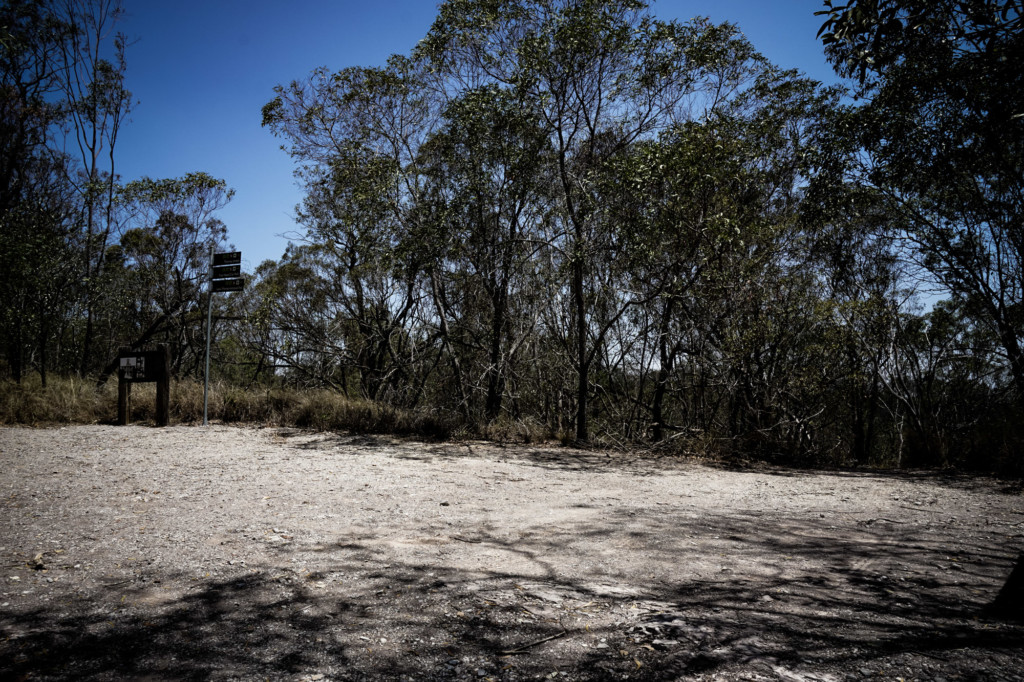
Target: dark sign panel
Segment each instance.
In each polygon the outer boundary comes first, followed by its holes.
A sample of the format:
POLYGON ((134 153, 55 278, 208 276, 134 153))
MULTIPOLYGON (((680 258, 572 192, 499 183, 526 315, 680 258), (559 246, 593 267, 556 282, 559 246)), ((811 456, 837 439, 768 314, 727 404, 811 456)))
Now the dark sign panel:
POLYGON ((213 257, 213 266, 240 264, 241 260, 241 254, 240 250, 235 252, 215 253, 213 257))
POLYGON ((131 351, 119 354, 119 364, 118 371, 120 379, 130 382, 152 382, 166 379, 166 369, 162 351, 131 351))
POLYGON ((212 281, 212 292, 234 292, 243 290, 244 280, 241 278, 233 278, 231 279, 221 279, 212 281))
POLYGON ((230 265, 214 266, 212 275, 213 279, 222 279, 226 278, 239 277, 241 273, 241 267, 240 263, 235 265, 230 265))

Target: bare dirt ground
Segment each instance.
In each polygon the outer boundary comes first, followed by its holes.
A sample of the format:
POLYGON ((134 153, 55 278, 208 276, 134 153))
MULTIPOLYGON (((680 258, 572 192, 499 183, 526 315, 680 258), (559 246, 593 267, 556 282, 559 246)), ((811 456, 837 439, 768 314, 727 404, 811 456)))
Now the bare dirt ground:
POLYGON ((997 591, 1024 542, 1024 502, 1019 489, 994 481, 935 475, 718 468, 682 462, 557 448, 417 443, 275 429, 81 426, 56 429, 0 429, 0 678, 42 680, 384 680, 862 680, 1024 680, 1024 627, 989 621, 977 614, 997 591))

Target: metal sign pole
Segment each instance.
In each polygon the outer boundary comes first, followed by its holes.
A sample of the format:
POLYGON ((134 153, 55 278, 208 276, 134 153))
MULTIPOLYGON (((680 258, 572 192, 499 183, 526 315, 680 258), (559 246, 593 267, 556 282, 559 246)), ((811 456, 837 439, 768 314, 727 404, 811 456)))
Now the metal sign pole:
POLYGON ((208 298, 207 330, 206 337, 206 348, 204 378, 203 421, 203 427, 208 426, 208 401, 209 379, 212 314, 213 278, 213 269, 215 245, 211 245, 210 256, 208 298))
POLYGON ((210 355, 212 328, 212 302, 213 294, 217 292, 238 292, 244 290, 244 279, 241 275, 241 251, 217 253, 213 244, 210 251, 209 284, 209 290, 207 320, 206 353, 204 378, 203 425, 208 426, 208 402, 210 355))

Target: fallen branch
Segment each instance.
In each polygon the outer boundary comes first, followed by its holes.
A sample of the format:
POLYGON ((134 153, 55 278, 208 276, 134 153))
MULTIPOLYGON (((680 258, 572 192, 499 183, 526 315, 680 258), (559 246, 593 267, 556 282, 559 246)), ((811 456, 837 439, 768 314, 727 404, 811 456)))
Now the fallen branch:
POLYGON ((565 636, 569 634, 567 630, 563 630, 563 631, 524 645, 515 649, 507 650, 501 652, 501 655, 514 655, 527 653, 529 649, 549 641, 565 636))
POLYGON ((919 507, 904 505, 899 505, 901 508, 913 511, 924 512, 928 513, 939 514, 948 513, 948 510, 940 509, 926 509, 919 507))

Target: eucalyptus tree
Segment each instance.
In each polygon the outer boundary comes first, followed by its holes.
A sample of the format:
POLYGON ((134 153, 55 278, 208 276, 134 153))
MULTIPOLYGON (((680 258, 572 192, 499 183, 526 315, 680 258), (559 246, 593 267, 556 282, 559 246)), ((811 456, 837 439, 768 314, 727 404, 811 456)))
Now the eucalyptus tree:
POLYGON ((515 358, 534 331, 536 281, 529 264, 540 247, 548 187, 545 164, 549 142, 529 101, 518 100, 513 92, 487 85, 464 92, 449 101, 443 112, 443 123, 421 150, 421 166, 428 179, 426 199, 432 218, 423 223, 417 236, 430 249, 429 276, 441 336, 450 355, 464 416, 472 420, 471 395, 478 391, 483 394, 483 415, 488 422, 498 418, 515 358))
POLYGON ((0 352, 13 379, 20 381, 29 364, 36 364, 44 379, 49 361, 47 350, 53 343, 52 337, 66 323, 77 278, 66 271, 65 264, 78 261, 75 242, 69 235, 71 204, 68 200, 65 183, 67 159, 56 150, 53 128, 63 120, 60 56, 71 29, 49 4, 36 0, 11 0, 0 4, 0 274, 0 352))
POLYGON ((592 264, 601 260, 595 249, 614 240, 600 234, 614 228, 602 213, 604 206, 598 190, 601 169, 635 143, 678 121, 710 109, 740 86, 731 67, 750 53, 731 27, 697 21, 685 25, 653 19, 645 2, 638 0, 451 0, 439 7, 439 16, 416 52, 455 82, 489 83, 515 91, 517 98, 531 102, 550 141, 556 227, 552 244, 567 275, 570 329, 564 330, 576 373, 575 424, 576 440, 587 441, 591 367, 608 333, 632 302, 627 296, 606 315, 596 315, 600 296, 610 290, 597 281, 592 264))
POLYGON ((0 5, 0 126, 0 211, 6 211, 20 202, 23 187, 32 181, 33 167, 40 157, 51 156, 52 126, 61 121, 64 114, 59 100, 62 89, 60 58, 64 45, 70 33, 68 25, 43 2, 36 0, 9 0, 0 5))
POLYGON ((202 358, 203 336, 203 290, 208 275, 209 257, 212 248, 225 242, 228 229, 216 215, 235 195, 224 181, 197 171, 179 178, 157 179, 145 178, 128 183, 118 190, 118 202, 121 208, 119 242, 105 254, 110 264, 101 275, 103 300, 97 299, 97 321, 106 332, 105 346, 101 349, 108 361, 99 376, 98 383, 102 384, 116 368, 116 349, 121 345, 136 347, 158 340, 170 344, 174 371, 188 373, 196 371, 202 358))
POLYGON ((1000 340, 1019 400, 1024 401, 1024 227, 1024 32, 1021 25, 1024 6, 1019 0, 852 0, 825 2, 825 21, 819 34, 838 73, 855 78, 864 104, 853 109, 848 130, 855 146, 864 151, 850 169, 888 198, 891 223, 925 271, 965 304, 966 311, 988 327, 1000 340))
POLYGON ((318 245, 290 245, 279 262, 268 261, 259 267, 255 284, 256 301, 249 315, 247 346, 261 357, 266 357, 289 381, 301 385, 335 387, 349 394, 348 376, 355 366, 361 369, 360 386, 373 387, 373 363, 356 360, 364 347, 351 332, 351 324, 344 319, 345 296, 337 294, 344 285, 346 273, 337 271, 335 260, 318 245))
POLYGON ((815 143, 815 131, 838 95, 795 73, 777 70, 748 47, 748 58, 732 64, 734 82, 745 84, 703 118, 678 122, 654 139, 635 144, 608 175, 615 186, 608 189, 614 222, 626 226, 622 261, 629 288, 640 294, 642 317, 637 334, 645 339, 646 355, 639 362, 634 401, 644 406, 651 438, 661 442, 669 433, 722 432, 732 437, 758 433, 760 438, 807 442, 809 417, 820 410, 815 396, 795 391, 820 329, 813 270, 807 262, 805 227, 800 220, 808 169, 804 160, 815 143))
POLYGON ((0 344, 0 357, 4 358, 12 379, 20 382, 26 369, 33 367, 39 371, 42 383, 46 386, 48 370, 61 367, 64 333, 70 323, 77 293, 79 251, 70 217, 73 213, 74 201, 58 158, 42 153, 19 169, 19 196, 15 203, 0 212, 0 344))
POLYGON ((298 219, 306 228, 305 241, 318 249, 318 257, 333 268, 335 283, 331 293, 340 320, 351 326, 348 348, 362 379, 360 389, 369 398, 383 398, 387 392, 400 390, 395 372, 405 364, 397 361, 405 343, 428 344, 432 341, 421 337, 413 341, 412 326, 420 304, 424 254, 413 238, 423 214, 424 178, 417 165, 418 151, 434 126, 437 113, 414 62, 396 55, 384 68, 349 68, 333 74, 325 68, 315 70, 307 80, 275 88, 276 97, 263 108, 263 124, 288 142, 285 147, 300 165, 295 174, 307 191, 298 219))
POLYGON ((103 270, 105 256, 115 230, 115 221, 117 176, 115 151, 119 133, 131 110, 132 96, 125 86, 127 39, 114 28, 125 12, 120 0, 52 0, 53 13, 69 27, 68 38, 61 43, 60 66, 60 82, 68 125, 64 145, 75 157, 76 165, 68 176, 80 195, 83 254, 82 276, 84 328, 81 333, 81 361, 79 371, 83 375, 90 370, 93 359, 93 341, 96 312, 92 301, 99 293, 97 282, 103 270))

